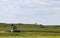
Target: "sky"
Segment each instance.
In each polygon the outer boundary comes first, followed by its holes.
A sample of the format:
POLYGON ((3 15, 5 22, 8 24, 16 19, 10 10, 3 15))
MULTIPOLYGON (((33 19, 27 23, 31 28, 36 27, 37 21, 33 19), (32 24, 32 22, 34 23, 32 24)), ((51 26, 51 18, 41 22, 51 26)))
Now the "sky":
POLYGON ((41 24, 55 24, 53 25, 58 24, 60 24, 60 0, 0 0, 0 23, 19 23, 32 24, 36 23, 41 24))

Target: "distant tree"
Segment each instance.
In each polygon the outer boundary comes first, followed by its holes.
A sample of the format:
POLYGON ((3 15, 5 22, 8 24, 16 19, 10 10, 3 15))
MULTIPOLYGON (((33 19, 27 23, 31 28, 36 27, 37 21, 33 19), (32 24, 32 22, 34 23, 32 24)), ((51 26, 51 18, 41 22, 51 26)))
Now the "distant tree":
POLYGON ((23 25, 23 23, 19 23, 19 25, 23 25))
POLYGON ((45 26, 41 24, 39 25, 43 28, 45 28, 45 26))

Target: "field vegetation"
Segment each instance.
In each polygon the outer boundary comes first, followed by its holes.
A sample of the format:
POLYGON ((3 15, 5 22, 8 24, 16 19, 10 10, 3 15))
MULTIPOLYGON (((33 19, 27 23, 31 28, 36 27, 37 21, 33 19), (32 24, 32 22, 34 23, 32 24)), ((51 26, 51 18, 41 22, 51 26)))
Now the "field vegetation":
POLYGON ((43 25, 39 24, 41 25, 29 24, 15 24, 20 31, 21 29, 21 32, 19 33, 8 32, 11 30, 11 24, 0 23, 0 38, 60 38, 60 25, 43 25))

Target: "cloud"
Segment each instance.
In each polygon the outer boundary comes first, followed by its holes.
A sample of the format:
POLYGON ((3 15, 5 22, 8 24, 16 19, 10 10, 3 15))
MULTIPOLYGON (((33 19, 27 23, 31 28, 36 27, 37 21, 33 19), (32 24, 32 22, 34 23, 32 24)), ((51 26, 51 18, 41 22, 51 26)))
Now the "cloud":
POLYGON ((1 2, 4 1, 9 1, 7 0, 0 0, 1 2))
POLYGON ((43 4, 43 5, 47 3, 43 2, 43 0, 20 0, 19 3, 20 4, 30 5, 33 4, 43 4), (20 1, 21 1, 21 2, 20 3, 20 1))
POLYGON ((35 22, 44 24, 58 24, 60 22, 58 22, 60 18, 59 19, 60 15, 60 1, 58 0, 0 0, 0 19, 1 17, 0 21, 3 22, 11 23, 9 22, 16 23, 16 22, 19 23, 17 22, 28 23, 35 23, 35 22), (57 20, 57 23, 56 23, 55 19, 56 20, 57 20), (51 22, 52 19, 52 23, 51 22), (56 18, 57 18, 57 19, 56 19, 56 18))

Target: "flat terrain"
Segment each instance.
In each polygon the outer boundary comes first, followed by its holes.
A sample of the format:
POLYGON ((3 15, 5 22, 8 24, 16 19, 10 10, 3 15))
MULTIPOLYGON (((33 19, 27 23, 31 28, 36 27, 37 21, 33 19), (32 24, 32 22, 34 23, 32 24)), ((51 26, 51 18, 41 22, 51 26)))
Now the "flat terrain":
POLYGON ((19 35, 18 34, 11 34, 11 35, 7 33, 7 34, 4 34, 4 35, 2 34, 2 35, 0 35, 0 38, 60 38, 60 34, 40 34, 40 35, 32 34, 32 33, 24 34, 23 33, 19 35), (22 34, 23 34, 23 35, 22 34))
POLYGON ((19 33, 8 32, 11 30, 11 24, 6 24, 0 23, 0 38, 60 38, 60 26, 59 25, 55 25, 51 26, 53 25, 49 26, 44 26, 32 24, 15 24, 20 31, 21 29, 21 32, 19 33))

